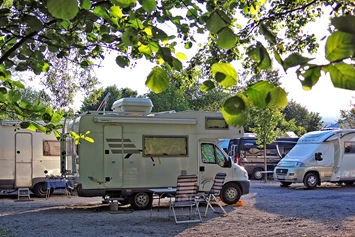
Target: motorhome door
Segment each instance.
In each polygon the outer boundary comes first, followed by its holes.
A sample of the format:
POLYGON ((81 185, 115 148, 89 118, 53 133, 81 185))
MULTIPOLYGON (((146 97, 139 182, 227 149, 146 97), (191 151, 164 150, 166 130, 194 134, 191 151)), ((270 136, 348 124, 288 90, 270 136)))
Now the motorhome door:
POLYGON ((104 179, 105 187, 110 188, 118 188, 122 186, 122 178, 123 176, 122 171, 122 167, 124 147, 124 140, 122 137, 122 127, 117 125, 110 125, 104 127, 104 170, 105 174, 104 179))
POLYGON ((215 177, 218 172, 223 172, 228 173, 226 168, 224 168, 226 162, 227 162, 226 158, 221 150, 213 143, 201 142, 200 145, 200 151, 199 174, 200 182, 199 187, 200 191, 209 191, 213 183, 215 177))
POLYGON ((24 133, 20 132, 15 134, 15 184, 16 188, 27 187, 32 187, 32 170, 33 150, 33 145, 32 147, 33 142, 31 133, 24 133))

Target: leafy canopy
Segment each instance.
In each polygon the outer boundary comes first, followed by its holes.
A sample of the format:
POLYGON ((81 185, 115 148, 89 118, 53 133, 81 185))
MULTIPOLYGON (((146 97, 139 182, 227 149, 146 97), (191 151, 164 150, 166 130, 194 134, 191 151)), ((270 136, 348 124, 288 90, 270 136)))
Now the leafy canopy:
MULTIPOLYGON (((10 70, 23 71, 31 71, 38 75, 46 72, 56 65, 47 54, 52 54, 59 58, 65 58, 85 69, 104 59, 106 51, 113 51, 117 54, 116 63, 121 67, 133 67, 135 60, 143 58, 157 64, 147 76, 146 84, 154 93, 160 93, 169 88, 171 71, 179 71, 183 69, 186 55, 177 51, 177 46, 182 43, 187 50, 198 45, 197 34, 206 35, 208 40, 190 60, 186 67, 186 71, 201 70, 202 89, 206 91, 219 87, 228 90, 238 82, 238 75, 231 62, 240 59, 244 68, 253 72, 271 68, 275 60, 286 71, 297 66, 297 75, 304 89, 309 90, 317 83, 323 73, 329 74, 334 87, 355 90, 355 68, 351 65, 354 54, 355 21, 354 10, 355 6, 351 0, 333 1, 329 0, 323 1, 308 0, 294 1, 259 0, 251 1, 219 0, 156 0, 68 0, 64 1, 48 0, 29 1, 9 0, 1 2, 0 15, 0 78, 2 85, 0 92, 0 106, 5 106, 24 114, 39 113, 45 121, 52 121, 55 113, 25 102, 18 90, 24 86, 20 82, 12 80, 10 70), (326 41, 325 57, 329 63, 319 65, 311 63, 312 58, 302 56, 305 50, 311 53, 316 53, 318 45, 314 34, 303 33, 303 27, 323 14, 324 7, 332 8, 330 34, 326 41), (166 25, 175 30, 173 34, 168 33, 166 25)), ((225 101, 222 112, 229 124, 242 125, 245 121, 245 116, 252 104, 260 108, 285 107, 287 103, 286 94, 282 88, 263 82, 258 82, 249 87, 245 95, 238 92, 225 101)))

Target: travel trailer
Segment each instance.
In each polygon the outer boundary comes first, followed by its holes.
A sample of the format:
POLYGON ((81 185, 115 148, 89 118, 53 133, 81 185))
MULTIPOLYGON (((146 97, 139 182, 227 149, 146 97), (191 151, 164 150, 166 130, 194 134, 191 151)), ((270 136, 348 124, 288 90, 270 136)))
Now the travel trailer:
POLYGON ((72 153, 78 165, 79 179, 77 190, 79 196, 88 197, 99 196, 113 198, 120 198, 122 203, 130 203, 133 209, 148 209, 152 204, 152 189, 161 188, 176 188, 177 177, 182 174, 197 174, 199 182, 199 191, 205 191, 209 190, 217 173, 222 172, 228 173, 220 198, 229 205, 238 202, 240 196, 249 193, 249 182, 246 170, 233 162, 217 144, 219 139, 241 137, 244 129, 228 126, 220 113, 195 111, 174 112, 174 111, 151 113, 152 104, 149 99, 141 98, 124 98, 113 103, 113 112, 92 111, 85 113, 69 123, 68 132, 73 131, 80 135, 90 132, 88 136, 95 140, 93 144, 83 139, 72 153))
POLYGON ((282 187, 286 187, 294 183, 303 183, 307 189, 313 189, 320 185, 323 182, 344 183, 351 186, 355 180, 355 164, 354 160, 355 154, 355 130, 348 129, 346 130, 332 130, 311 132, 304 135, 299 139, 296 145, 278 164, 274 170, 274 179, 280 181, 282 187))
POLYGON ((60 143, 53 134, 47 135, 40 132, 35 132, 20 128, 20 122, 16 121, 0 121, 0 132, 2 140, 0 144, 0 190, 15 190, 19 188, 28 188, 38 197, 45 197, 46 193, 44 189, 44 183, 46 175, 51 176, 57 176, 61 175, 60 168, 60 143))

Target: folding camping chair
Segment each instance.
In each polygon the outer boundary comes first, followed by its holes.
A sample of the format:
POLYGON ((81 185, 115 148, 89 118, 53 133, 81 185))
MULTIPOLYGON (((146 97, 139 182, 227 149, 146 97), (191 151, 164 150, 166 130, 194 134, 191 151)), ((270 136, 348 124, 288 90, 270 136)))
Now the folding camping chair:
POLYGON ((175 199, 170 202, 169 211, 169 220, 170 218, 170 209, 172 209, 176 224, 181 223, 201 222, 202 220, 198 207, 196 200, 197 190, 197 175, 180 175, 177 179, 177 187, 176 192, 175 199), (188 215, 186 214, 179 214, 179 216, 188 216, 188 220, 178 220, 177 215, 175 208, 183 208, 188 206, 189 211, 188 215), (192 219, 193 214, 196 214, 192 212, 195 207, 198 214, 198 218, 192 219))
POLYGON ((214 212, 216 212, 212 205, 213 204, 215 204, 219 206, 226 216, 227 214, 227 213, 223 207, 222 205, 222 201, 219 198, 220 193, 222 189, 223 185, 226 175, 226 173, 217 173, 215 177, 214 182, 210 190, 204 194, 203 198, 202 199, 207 202, 206 203, 205 218, 207 215, 208 210, 209 206, 214 212))

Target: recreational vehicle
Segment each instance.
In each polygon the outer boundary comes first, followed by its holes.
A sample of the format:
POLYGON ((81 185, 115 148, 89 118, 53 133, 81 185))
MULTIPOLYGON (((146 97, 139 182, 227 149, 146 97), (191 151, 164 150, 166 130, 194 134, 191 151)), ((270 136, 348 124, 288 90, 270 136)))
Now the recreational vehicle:
POLYGON ((38 197, 45 197, 46 193, 44 189, 44 183, 46 175, 51 176, 60 176, 60 143, 53 134, 49 135, 39 132, 35 132, 20 128, 20 123, 17 121, 0 121, 0 132, 2 140, 0 144, 0 190, 15 190, 19 188, 28 188, 38 197))
POLYGON ((320 185, 323 182, 344 183, 351 186, 355 180, 355 164, 354 160, 355 154, 355 130, 347 129, 349 130, 332 130, 311 132, 304 135, 299 139, 296 145, 278 164, 274 170, 274 179, 280 181, 282 187, 286 187, 293 183, 303 183, 307 189, 313 189, 320 185))
POLYGON ((79 134, 91 133, 87 134, 94 140, 94 144, 82 140, 72 153, 78 165, 79 177, 79 183, 77 187, 78 195, 83 197, 102 196, 121 198, 121 202, 128 203, 135 209, 148 209, 152 203, 152 189, 161 188, 175 188, 177 177, 182 174, 197 174, 199 181, 199 191, 205 191, 209 190, 217 173, 222 171, 227 175, 221 195, 222 200, 228 204, 236 203, 240 198, 240 196, 249 192, 249 182, 246 170, 242 167, 232 162, 224 151, 217 145, 218 139, 241 137, 243 133, 243 128, 235 128, 228 125, 220 113, 195 111, 174 112, 174 111, 151 113, 152 104, 149 99, 141 98, 123 98, 112 105, 113 112, 100 112, 96 111, 84 113, 69 124, 68 132, 73 131, 79 134))

